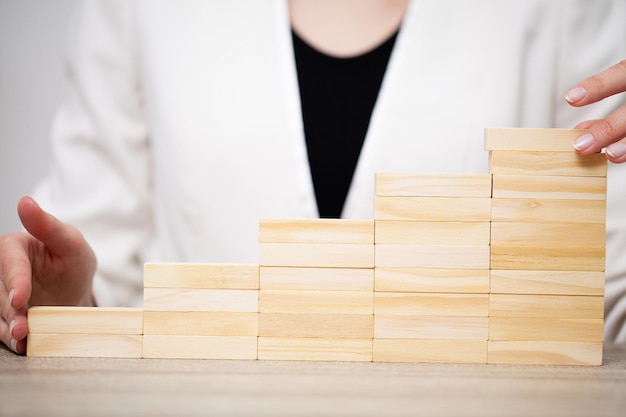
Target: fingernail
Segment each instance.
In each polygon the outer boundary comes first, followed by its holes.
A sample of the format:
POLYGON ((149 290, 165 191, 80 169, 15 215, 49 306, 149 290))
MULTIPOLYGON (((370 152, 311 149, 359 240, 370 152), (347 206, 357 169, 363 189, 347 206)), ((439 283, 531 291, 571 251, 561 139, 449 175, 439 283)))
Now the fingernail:
POLYGON ((573 103, 577 102, 584 98, 587 94, 587 90, 585 88, 581 87, 576 87, 567 91, 565 95, 565 98, 568 102, 573 103))
POLYGON ((606 148, 606 153, 612 157, 613 158, 620 158, 626 155, 626 144, 619 142, 611 145, 606 148))
POLYGON ((11 306, 13 297, 15 292, 15 289, 11 289, 8 296, 8 300, 9 306, 11 306))
POLYGON ((10 322, 9 329, 9 333, 12 338, 13 336, 13 330, 16 323, 15 320, 13 320, 10 322))
POLYGON ((12 350, 16 352, 17 350, 17 340, 13 338, 12 338, 10 342, 12 350))
POLYGON ((573 146, 577 151, 583 151, 591 147, 594 143, 594 138, 590 133, 586 133, 580 136, 574 141, 573 146))

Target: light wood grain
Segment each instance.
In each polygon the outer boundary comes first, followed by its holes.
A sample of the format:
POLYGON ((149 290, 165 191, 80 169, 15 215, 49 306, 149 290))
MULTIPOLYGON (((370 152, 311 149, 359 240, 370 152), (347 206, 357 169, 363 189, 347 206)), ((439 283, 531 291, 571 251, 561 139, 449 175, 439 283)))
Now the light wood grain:
POLYGON ((374 309, 375 315, 411 315, 434 316, 456 316, 487 317, 489 309, 489 294, 457 294, 435 293, 399 293, 377 292, 375 294, 374 309))
POLYGON ((142 336, 138 334, 56 334, 30 333, 27 338, 27 356, 36 357, 64 357, 87 358, 142 358, 142 336))
POLYGON ((485 131, 485 149, 488 151, 533 151, 556 152, 574 152, 573 145, 574 140, 579 136, 584 133, 584 130, 576 129, 532 128, 487 128, 485 131))
POLYGON ((374 362, 417 362, 440 363, 487 363, 487 340, 428 340, 406 339, 383 339, 375 338, 373 341, 373 358, 374 362))
POLYGON ((244 264, 218 264, 196 263, 145 263, 144 268, 144 288, 178 288, 209 289, 258 289, 258 265, 244 264))
POLYGON ((498 270, 544 270, 567 271, 575 270, 580 271, 605 271, 605 247, 590 247, 586 246, 574 247, 532 246, 491 245, 491 269, 498 270))
POLYGON ((581 342, 603 342, 604 333, 604 319, 571 319, 547 317, 496 317, 492 316, 489 320, 489 340, 530 341, 558 341, 581 342))
POLYGON ((604 272, 588 271, 545 271, 541 270, 537 271, 533 270, 491 270, 491 293, 518 294, 593 295, 600 296, 604 295, 605 276, 604 272))
POLYGON ((222 359, 257 360, 257 337, 243 336, 197 336, 175 335, 144 335, 143 340, 143 357, 154 359, 222 359))
POLYGON ((370 268, 341 268, 299 267, 260 267, 260 289, 304 290, 313 290, 372 291, 374 283, 374 269, 370 268))
POLYGON ((604 154, 598 153, 586 156, 582 156, 572 149, 566 152, 522 151, 492 151, 490 154, 490 173, 497 174, 529 175, 580 176, 587 176, 606 177, 607 173, 607 160, 604 154))
POLYGON ((579 417, 591 416, 622 417, 625 409, 626 345, 609 343, 604 346, 603 366, 525 366, 440 363, 396 363, 220 360, 173 360, 49 358, 24 358, 0 347, 0 380, 3 416, 86 417, 143 417, 219 415, 233 417, 299 417, 322 416, 345 417, 377 417, 391 415, 402 417, 518 417, 522 416, 579 417))
POLYGON ((303 219, 299 220, 283 219, 261 219, 259 223, 259 242, 264 243, 327 243, 350 244, 374 244, 374 225, 372 220, 332 219, 303 219))
POLYGON ((304 243, 260 243, 259 248, 260 266, 313 267, 361 268, 374 268, 374 244, 326 244, 304 243))
POLYGON ((489 301, 489 315, 492 317, 533 317, 537 318, 542 317, 581 319, 604 319, 604 298, 600 296, 553 295, 531 295, 509 294, 490 294, 489 301))
POLYGON ((202 336, 258 336, 258 313, 244 313, 193 311, 146 311, 144 314, 144 334, 153 335, 179 335, 202 336))
POLYGON ((529 365, 533 364, 544 365, 579 365, 598 366, 602 364, 603 343, 575 342, 551 342, 529 341, 488 341, 488 363, 493 364, 518 364, 529 365))
POLYGON ((487 174, 413 174, 391 173, 377 173, 375 178, 376 182, 376 196, 389 196, 404 197, 408 196, 435 197, 482 197, 489 198, 491 195, 491 177, 487 174))
POLYGON ((260 313, 259 318, 259 336, 266 337, 276 337, 299 338, 307 337, 324 338, 334 338, 369 339, 373 338, 374 328, 374 315, 346 314, 317 314, 299 313, 295 314, 275 313, 260 313))
POLYGON ((469 246, 478 245, 480 246, 489 245, 490 241, 490 222, 466 222, 428 221, 403 221, 377 220, 375 223, 375 244, 404 244, 427 245, 462 245, 469 246))
POLYGON ((604 224, 598 223, 584 224, 586 223, 566 223, 562 222, 548 223, 502 222, 493 222, 491 226, 491 245, 530 246, 576 247, 592 246, 597 247, 604 247, 606 240, 606 228, 604 224))
POLYGON ((408 315, 396 315, 376 314, 374 322, 374 337, 386 339, 411 339, 434 340, 488 340, 489 321, 489 317, 467 317, 408 315))
POLYGON ((289 338, 267 337, 259 337, 258 344, 258 354, 260 360, 286 360, 309 361, 328 361, 367 362, 372 361, 372 339, 346 339, 324 338, 289 338))
POLYGON ((59 306, 35 306, 28 309, 29 333, 65 334, 142 334, 143 328, 143 309, 135 308, 107 307, 81 307, 59 306))
POLYGON ((226 312, 258 312, 258 290, 203 289, 155 288, 144 288, 144 311, 203 311, 226 312))
POLYGON ((493 174, 493 198, 526 198, 549 199, 568 199, 591 200, 606 200, 606 178, 600 177, 553 176, 505 175, 501 174, 497 175, 493 174))
POLYGON ((491 198, 435 197, 392 197, 376 196, 374 200, 374 219, 379 220, 405 220, 428 221, 491 221, 491 198))
POLYGON ((490 246, 434 245, 430 246, 424 245, 378 244, 376 246, 375 261, 376 267, 404 267, 419 268, 480 269, 482 270, 490 268, 490 246))
POLYGON ((563 199, 565 200, 543 199, 513 198, 493 198, 491 202, 492 206, 492 221, 497 222, 501 221, 538 222, 594 223, 604 224, 606 220, 606 201, 602 200, 579 200, 563 199))
POLYGON ((427 292, 472 293, 488 293, 490 286, 490 271, 486 269, 437 269, 415 268, 390 268, 380 267, 375 269, 375 291, 392 292, 416 292, 423 293, 427 292))
POLYGON ((259 313, 295 313, 318 314, 355 314, 364 315, 373 314, 373 300, 374 296, 373 292, 367 291, 305 291, 283 290, 261 290, 259 298, 259 313))

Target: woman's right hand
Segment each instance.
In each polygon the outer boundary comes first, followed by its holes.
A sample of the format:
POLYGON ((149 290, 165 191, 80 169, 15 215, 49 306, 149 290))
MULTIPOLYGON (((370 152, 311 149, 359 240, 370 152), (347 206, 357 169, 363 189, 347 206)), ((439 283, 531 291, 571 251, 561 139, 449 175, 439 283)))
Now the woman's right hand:
POLYGON ((26 232, 16 232, 0 236, 0 340, 17 353, 24 354, 26 349, 26 337, 28 333, 27 312, 28 307, 36 305, 64 305, 87 306, 93 305, 92 284, 96 266, 96 258, 92 250, 80 232, 72 226, 65 224, 41 209, 31 197, 23 197, 18 204, 18 214, 26 232))
MULTIPOLYGON (((613 163, 626 163, 626 104, 623 104, 612 113, 601 119, 584 121, 578 124, 575 128, 588 130, 575 140, 574 147, 580 154, 587 155, 598 152, 603 148, 606 148, 606 158, 613 163)), ((580 107, 600 101, 616 94, 626 92, 626 59, 584 80, 567 91, 566 100, 573 106, 580 107)))

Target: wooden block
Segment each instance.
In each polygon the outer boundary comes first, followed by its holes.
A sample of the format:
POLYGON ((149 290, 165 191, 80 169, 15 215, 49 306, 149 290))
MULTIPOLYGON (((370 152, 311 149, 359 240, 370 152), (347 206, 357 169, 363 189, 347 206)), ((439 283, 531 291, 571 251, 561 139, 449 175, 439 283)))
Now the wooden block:
POLYGON ((103 357, 112 358, 142 358, 142 335, 138 334, 69 334, 65 333, 57 334, 29 333, 27 340, 27 356, 36 357, 70 357, 93 358, 103 357))
POLYGON ((412 245, 376 244, 375 263, 376 267, 403 267, 422 268, 473 269, 490 269, 490 246, 464 246, 458 245, 450 246, 436 245, 432 246, 422 245, 412 245))
POLYGON ((526 198, 549 199, 569 199, 592 200, 606 200, 606 178, 600 177, 551 176, 509 175, 497 175, 493 174, 493 198, 526 198))
POLYGON ((141 335, 143 331, 143 309, 135 308, 76 307, 46 306, 29 307, 28 314, 29 333, 58 334, 130 334, 141 335))
POLYGON ((258 265, 240 264, 213 264, 191 263, 145 263, 144 268, 144 287, 151 288, 181 288, 204 289, 258 289, 258 265))
POLYGON ((243 336, 197 336, 175 335, 144 335, 143 340, 143 357, 155 359, 222 359, 257 360, 257 337, 243 336))
POLYGON ((556 318, 585 319, 604 319, 604 298, 600 296, 551 295, 531 295, 509 294, 490 294, 489 299, 489 316, 494 317, 528 317, 543 318, 547 317, 556 318))
POLYGON ((558 341, 581 342, 602 342, 604 335, 604 319, 572 319, 545 317, 495 317, 491 316, 489 320, 489 340, 530 341, 558 341))
POLYGON ((566 152, 520 151, 493 151, 490 155, 490 173, 495 174, 534 175, 573 176, 587 176, 606 177, 607 173, 607 160, 604 154, 598 153, 586 156, 582 156, 572 149, 566 152))
POLYGON ((576 138, 585 132, 584 130, 576 129, 514 128, 489 128, 485 130, 485 149, 488 151, 535 151, 564 152, 573 151, 573 143, 576 138))
POLYGON ((490 285, 490 271, 486 269, 433 269, 411 268, 381 268, 375 268, 375 291, 392 292, 414 292, 425 293, 429 292, 452 293, 488 293, 490 285))
POLYGON ((259 337, 258 344, 258 356, 260 360, 287 360, 310 361, 356 361, 360 362, 372 360, 372 339, 345 339, 323 338, 293 338, 259 337))
POLYGON ((522 270, 587 271, 605 271, 605 247, 561 247, 539 246, 526 246, 492 245, 491 250, 491 268, 495 270, 522 270))
POLYGON ((326 243, 349 244, 374 244, 374 225, 372 220, 321 219, 292 220, 272 219, 261 219, 259 225, 259 242, 264 243, 326 243))
POLYGON ((488 317, 489 308, 489 294, 457 294, 435 293, 398 293, 376 292, 374 296, 374 312, 376 316, 381 315, 450 316, 488 317))
POLYGON ((373 293, 368 291, 303 291, 281 290, 261 290, 259 298, 259 313, 293 313, 316 314, 355 314, 366 315, 374 313, 373 304, 373 293))
POLYGON ((404 315, 394 315, 376 314, 374 322, 374 337, 385 339, 408 339, 443 340, 488 340, 489 321, 489 317, 464 317, 442 316, 404 315))
POLYGON ((374 314, 367 315, 353 314, 295 314, 273 313, 261 313, 259 317, 259 336, 268 337, 307 338, 313 337, 318 338, 330 338, 369 339, 373 338, 374 328, 374 314))
POLYGON ((260 267, 260 289, 306 290, 372 291, 374 284, 374 269, 368 268, 309 268, 287 267, 260 267))
POLYGON ((391 173, 377 173, 375 178, 376 182, 376 196, 415 197, 480 197, 491 198, 491 179, 489 174, 413 174, 391 173))
POLYGON ((375 224, 375 238, 376 244, 404 244, 427 245, 443 245, 488 246, 490 243, 490 222, 471 222, 401 221, 377 220, 375 224))
POLYGON ((546 246, 565 247, 588 246, 601 247, 605 245, 606 239, 606 228, 604 224, 596 223, 587 224, 581 223, 535 223, 513 222, 493 222, 491 229, 491 245, 528 246, 546 246))
POLYGON ((260 243, 259 247, 260 255, 260 266, 310 267, 364 268, 374 268, 374 245, 356 244, 336 244, 280 243, 260 243))
POLYGON ((374 200, 374 219, 379 220, 405 220, 428 221, 491 221, 491 198, 466 198, 444 197, 386 197, 376 196, 374 200))
POLYGON ((217 312, 195 311, 146 311, 144 318, 144 334, 157 335, 178 335, 201 336, 258 336, 258 313, 239 313, 217 312))
POLYGON ((415 362, 438 363, 487 363, 487 340, 429 340, 407 339, 381 339, 375 338, 373 341, 373 362, 415 362))
POLYGON ((205 311, 228 312, 258 312, 258 290, 201 289, 157 288, 144 288, 144 311, 205 311))
POLYGON ((538 199, 492 198, 492 222, 507 221, 530 222, 549 222, 583 223, 587 224, 592 223, 604 224, 606 221, 606 201, 602 200, 560 200, 538 199))
POLYGON ((602 360, 603 344, 598 342, 593 343, 583 342, 550 342, 528 341, 488 341, 488 363, 493 364, 520 364, 527 365, 531 364, 544 365, 585 365, 598 366, 602 364, 602 360))
POLYGON ((588 271, 550 271, 518 270, 491 270, 491 293, 516 294, 593 295, 600 296, 604 295, 605 276, 604 272, 588 271))

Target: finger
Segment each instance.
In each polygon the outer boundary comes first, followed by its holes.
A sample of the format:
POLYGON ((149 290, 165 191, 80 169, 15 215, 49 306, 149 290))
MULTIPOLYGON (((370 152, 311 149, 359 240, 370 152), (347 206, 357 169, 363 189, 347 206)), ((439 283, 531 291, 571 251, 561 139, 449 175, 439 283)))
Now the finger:
POLYGON ((16 309, 11 307, 10 303, 4 302, 2 305, 2 319, 0 320, 4 325, 3 330, 1 330, 7 334, 0 334, 1 339, 7 346, 11 346, 12 339, 19 341, 27 337, 28 332, 27 311, 27 307, 16 309))
MULTIPOLYGON (((605 118, 591 122, 588 126, 585 133, 578 137, 574 142, 574 148, 580 153, 585 155, 600 151, 614 143, 619 141, 626 137, 626 106, 623 106, 605 118)), ((621 145, 612 148, 614 155, 618 160, 621 155, 621 145)))
POLYGON ((40 206, 30 197, 26 196, 21 198, 18 204, 18 214, 23 225, 31 235, 42 242, 50 253, 59 256, 70 256, 75 255, 85 250, 86 243, 83 237, 75 228, 60 221, 50 214, 41 209, 40 206))
POLYGON ((0 340, 9 348, 17 353, 24 353, 25 350, 26 338, 28 334, 28 326, 27 317, 25 312, 22 312, 9 321, 4 320, 0 321, 0 340))
POLYGON ((617 142, 610 145, 606 148, 606 155, 608 160, 614 163, 622 163, 626 162, 626 138, 624 138, 617 142))
POLYGON ((584 80, 574 87, 567 91, 565 97, 568 103, 574 106, 582 106, 599 101, 615 94, 626 91, 626 59, 607 69, 584 80))
POLYGON ((9 328, 9 324, 3 320, 1 320, 0 323, 0 337, 3 343, 10 349, 14 351, 17 350, 13 347, 15 346, 16 348, 17 341, 10 336, 9 328))
POLYGON ((596 120, 589 120, 578 123, 574 128, 575 129, 581 129, 585 130, 592 126, 594 123, 598 122, 599 119, 594 119, 596 120))
POLYGON ((14 316, 16 312, 25 309, 30 298, 32 289, 31 282, 31 264, 29 256, 28 240, 33 238, 24 233, 15 233, 3 236, 0 240, 0 253, 2 253, 2 257, 0 257, 0 266, 2 285, 0 287, 0 314, 4 320, 8 320, 14 316))
POLYGON ((17 353, 23 354, 25 351, 26 342, 24 338, 19 339, 19 340, 11 335, 12 331, 14 331, 15 325, 14 321, 8 324, 4 321, 0 321, 0 339, 8 348, 17 353))

